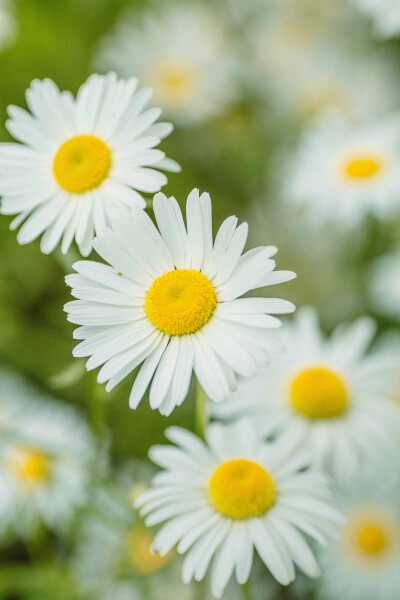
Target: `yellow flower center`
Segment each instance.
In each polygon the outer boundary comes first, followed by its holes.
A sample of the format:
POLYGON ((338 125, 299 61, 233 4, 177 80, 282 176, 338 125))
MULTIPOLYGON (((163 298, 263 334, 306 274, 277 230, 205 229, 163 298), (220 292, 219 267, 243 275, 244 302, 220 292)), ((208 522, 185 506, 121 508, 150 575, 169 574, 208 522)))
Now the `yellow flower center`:
POLYGON ((358 533, 357 540, 359 546, 363 552, 369 555, 374 555, 382 553, 387 548, 388 542, 387 536, 384 530, 379 526, 372 524, 368 524, 361 528, 358 533))
POLYGON ((210 500, 215 509, 223 515, 235 519, 246 519, 263 515, 272 505, 275 500, 275 488, 273 480, 269 473, 261 465, 246 459, 234 459, 225 462, 218 466, 211 475, 208 485, 208 492, 210 500))
POLYGON ((165 60, 154 68, 151 77, 151 84, 158 95, 165 101, 171 104, 184 104, 198 88, 199 79, 197 71, 193 66, 183 61, 175 60, 165 60))
POLYGON ((311 419, 324 419, 337 417, 345 411, 348 405, 348 394, 345 385, 338 375, 328 369, 320 367, 316 367, 307 369, 298 374, 292 381, 290 385, 289 394, 290 400, 294 408, 300 413, 311 419))
POLYGON ((195 270, 178 269, 165 273, 154 281, 146 294, 145 309, 148 317, 155 327, 169 335, 184 335, 194 333, 209 321, 215 308, 217 301, 214 289, 207 277, 195 270))
POLYGON ((171 550, 164 557, 157 553, 153 555, 150 550, 154 537, 150 531, 142 527, 136 527, 128 536, 128 558, 132 567, 136 574, 146 576, 156 572, 160 570, 170 562, 174 554, 171 550))
POLYGON ((50 469, 49 458, 42 452, 30 447, 19 447, 16 451, 11 460, 11 468, 15 476, 24 483, 31 484, 40 484, 48 478, 50 469))
POLYGON ((382 168, 381 161, 374 157, 362 156, 361 157, 357 157, 345 162, 344 167, 344 171, 346 176, 358 180, 363 179, 367 179, 376 176, 382 168))
POLYGON ((53 164, 53 172, 56 180, 63 189, 71 193, 80 194, 98 188, 108 175, 112 162, 110 149, 103 141, 96 137, 91 135, 79 135, 68 140, 60 146, 55 156, 53 164))

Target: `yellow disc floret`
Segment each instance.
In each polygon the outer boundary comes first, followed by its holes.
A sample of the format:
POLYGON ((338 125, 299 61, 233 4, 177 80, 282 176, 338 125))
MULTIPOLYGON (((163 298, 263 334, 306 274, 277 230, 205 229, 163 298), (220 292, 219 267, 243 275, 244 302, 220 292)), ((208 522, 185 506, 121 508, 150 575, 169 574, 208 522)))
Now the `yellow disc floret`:
POLYGON ((210 500, 215 509, 223 515, 235 519, 246 519, 263 515, 272 505, 275 500, 275 488, 273 480, 269 473, 261 465, 246 459, 233 459, 223 463, 216 468, 209 479, 208 492, 210 500))
POLYGON ((200 79, 199 73, 195 66, 184 61, 178 60, 164 60, 154 67, 150 76, 151 86, 154 89, 157 96, 163 99, 163 102, 176 107, 185 105, 194 95, 198 90, 200 79))
POLYGON ((357 542, 360 549, 365 553, 369 555, 374 555, 382 553, 387 547, 388 541, 386 533, 381 527, 374 524, 369 524, 364 526, 358 531, 357 542))
POLYGON ((345 411, 348 405, 348 394, 345 386, 341 378, 329 369, 321 367, 315 367, 304 370, 295 376, 290 385, 289 391, 289 395, 292 406, 300 413, 311 419, 325 419, 337 417, 345 411))
POLYGON ((98 188, 108 175, 112 162, 110 149, 103 141, 92 135, 79 135, 68 140, 60 146, 55 156, 53 164, 53 172, 56 180, 63 189, 71 193, 80 194, 98 188))
POLYGON ((345 173, 347 177, 354 179, 367 179, 373 177, 377 175, 381 169, 381 165, 379 160, 373 157, 362 156, 353 158, 345 163, 344 168, 345 173))
POLYGON ((48 478, 50 469, 50 464, 48 456, 44 453, 34 448, 22 446, 15 450, 12 456, 10 465, 15 477, 24 483, 31 484, 40 484, 48 478))
POLYGON ((145 576, 156 572, 160 570, 170 562, 174 555, 172 551, 168 552, 164 557, 158 553, 152 554, 150 549, 154 538, 153 534, 148 530, 143 527, 138 526, 128 535, 128 558, 131 566, 136 574, 145 576))
POLYGON ((165 273, 154 281, 146 294, 145 309, 148 317, 155 327, 169 335, 184 335, 194 333, 209 321, 215 308, 217 301, 214 289, 210 281, 201 273, 195 270, 179 269, 165 273))

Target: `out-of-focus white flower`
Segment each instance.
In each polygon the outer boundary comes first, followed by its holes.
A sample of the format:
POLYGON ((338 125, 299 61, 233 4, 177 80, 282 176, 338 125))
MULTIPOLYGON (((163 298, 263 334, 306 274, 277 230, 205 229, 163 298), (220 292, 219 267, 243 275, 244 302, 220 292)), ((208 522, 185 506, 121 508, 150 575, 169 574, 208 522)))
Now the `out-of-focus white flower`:
POLYGON ((129 215, 133 207, 146 206, 141 192, 153 193, 161 189, 168 179, 158 169, 177 171, 179 167, 155 147, 173 128, 168 123, 155 123, 162 112, 159 108, 144 110, 152 91, 145 89, 137 91, 137 79, 118 80, 114 72, 105 76, 93 75, 79 89, 76 99, 68 92, 61 92, 52 80, 34 80, 25 95, 32 114, 15 106, 9 106, 8 130, 22 144, 6 143, 0 144, 0 194, 2 198, 1 213, 18 215, 10 225, 13 230, 23 223, 17 238, 20 244, 31 242, 42 234, 41 249, 44 253, 52 252, 62 238, 61 251, 66 254, 74 238, 82 255, 90 254, 95 229, 110 224, 112 219, 129 215))
POLYGON ((368 274, 369 288, 369 293, 373 307, 378 313, 400 322, 400 248, 395 251, 377 258, 372 264, 368 274))
POLYGON ((286 324, 280 336, 287 350, 280 356, 274 357, 270 366, 255 379, 241 382, 237 391, 220 407, 211 407, 216 416, 226 418, 245 414, 256 416, 259 424, 269 432, 282 432, 310 449, 316 466, 327 471, 340 486, 346 487, 374 470, 378 470, 384 459, 392 458, 397 449, 395 440, 400 427, 400 414, 388 397, 394 381, 395 373, 393 359, 385 352, 366 355, 366 351, 374 335, 375 325, 369 318, 361 318, 349 327, 338 327, 328 341, 320 330, 316 313, 310 309, 302 309, 293 323, 286 324))
POLYGON ((193 370, 209 397, 218 402, 223 401, 236 386, 236 375, 253 376, 269 359, 269 352, 278 346, 269 329, 281 326, 281 321, 270 314, 292 312, 295 306, 288 301, 274 298, 238 298, 248 291, 290 280, 296 275, 288 271, 275 271, 275 247, 260 247, 242 254, 247 239, 248 227, 246 222, 237 227, 237 217, 231 216, 223 222, 213 243, 211 198, 194 190, 188 196, 186 210, 186 227, 177 201, 160 194, 155 196, 153 204, 158 230, 143 210, 137 210, 129 220, 113 222, 114 231, 104 228, 94 242, 94 248, 112 267, 89 261, 78 262, 73 266, 78 273, 65 278, 76 299, 65 306, 69 321, 81 326, 73 332, 76 339, 83 340, 74 350, 74 357, 90 356, 86 366, 89 370, 102 366, 97 379, 99 383, 107 382, 106 390, 111 390, 143 362, 142 367, 134 382, 130 396, 130 407, 136 408, 150 385, 149 406, 168 416, 187 396, 193 370))
POLYGON ((306 133, 300 146, 284 173, 285 181, 284 193, 288 200, 304 208, 308 218, 316 224, 326 221, 338 222, 343 228, 350 228, 359 224, 366 215, 371 214, 381 219, 387 219, 400 212, 398 193, 400 186, 400 171, 397 167, 400 156, 400 118, 398 114, 370 125, 361 127, 352 125, 337 116, 328 118, 318 123, 315 128, 306 133))
POLYGON ((117 70, 123 76, 137 76, 144 84, 153 88, 155 100, 175 123, 187 125, 201 121, 225 109, 235 96, 236 88, 234 78, 236 62, 231 53, 232 43, 228 38, 220 15, 210 6, 179 4, 167 5, 139 17, 136 13, 124 15, 112 34, 105 39, 96 64, 117 70))
POLYGON ((33 534, 39 525, 43 524, 54 530, 61 530, 69 525, 76 509, 82 506, 86 500, 90 476, 90 467, 93 467, 94 445, 90 434, 85 424, 72 408, 43 397, 35 390, 16 377, 1 377, 0 382, 1 395, 3 399, 0 419, 17 407, 15 423, 9 421, 7 429, 2 434, 0 444, 0 527, 3 532, 8 530, 23 537, 33 534))
POLYGON ((376 33, 379 37, 388 38, 400 36, 400 6, 397 0, 353 0, 354 4, 363 12, 373 20, 376 33))
POLYGON ((165 523, 155 537, 153 549, 165 555, 176 546, 178 553, 186 553, 181 574, 184 582, 203 579, 211 562, 211 588, 214 595, 219 598, 234 571, 238 583, 245 584, 251 571, 254 549, 277 580, 285 586, 295 579, 295 564, 310 577, 318 576, 319 570, 305 534, 323 543, 336 534, 337 524, 341 522, 341 516, 326 502, 330 495, 327 484, 322 474, 307 472, 310 459, 289 436, 278 437, 274 442, 264 442, 251 421, 243 420, 231 425, 212 424, 206 428, 206 444, 193 434, 181 428, 169 428, 165 435, 178 446, 156 446, 150 449, 150 458, 165 470, 153 478, 152 489, 136 501, 148 526, 165 523))
POLYGON ((11 0, 0 0, 0 51, 6 48, 14 39, 16 35, 17 31, 17 25, 13 15, 11 0))
POLYGON ((351 495, 339 503, 347 522, 341 533, 340 542, 320 552, 322 575, 317 582, 317 597, 326 600, 377 600, 398 600, 400 585, 400 511, 398 501, 400 490, 397 486, 386 488, 375 481, 375 485, 353 489, 351 495))

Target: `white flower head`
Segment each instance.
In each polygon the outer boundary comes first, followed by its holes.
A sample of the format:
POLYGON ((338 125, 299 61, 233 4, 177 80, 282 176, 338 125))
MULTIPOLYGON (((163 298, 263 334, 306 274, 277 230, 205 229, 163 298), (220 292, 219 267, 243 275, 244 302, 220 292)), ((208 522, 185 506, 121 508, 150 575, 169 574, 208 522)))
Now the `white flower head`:
POLYGON ((222 402, 236 386, 236 375, 251 376, 269 360, 269 351, 282 346, 268 330, 280 326, 280 320, 270 314, 292 312, 295 308, 289 301, 273 298, 238 298, 250 290, 287 281, 295 276, 289 271, 275 271, 275 247, 260 247, 242 254, 247 239, 248 227, 246 222, 237 227, 237 217, 231 216, 223 222, 213 243, 212 231, 211 198, 194 190, 188 196, 186 210, 186 227, 177 201, 160 194, 155 195, 153 204, 158 230, 143 210, 138 209, 130 219, 114 221, 112 230, 104 227, 94 241, 94 248, 111 266, 88 261, 77 262, 74 267, 78 273, 65 278, 76 299, 65 306, 69 321, 82 326, 74 331, 74 337, 83 341, 73 350, 76 357, 90 356, 86 368, 93 369, 102 365, 97 378, 99 383, 107 382, 106 390, 111 390, 139 365, 144 363, 134 382, 130 396, 130 407, 136 408, 150 385, 150 407, 167 416, 183 402, 188 392, 193 370, 209 398, 222 402))
POLYGON ((165 470, 154 477, 152 489, 137 501, 148 526, 166 522, 154 539, 153 549, 164 555, 176 545, 178 553, 186 554, 183 565, 182 576, 184 582, 203 579, 211 562, 211 587, 214 595, 220 598, 227 583, 234 571, 238 583, 245 583, 251 571, 254 549, 277 580, 285 586, 295 579, 295 564, 310 577, 319 576, 319 569, 309 544, 308 536, 322 544, 335 535, 341 516, 326 502, 330 495, 324 476, 306 471, 310 458, 286 435, 271 442, 264 442, 251 421, 241 420, 232 425, 212 424, 206 428, 206 444, 193 434, 183 429, 174 427, 167 429, 166 436, 178 446, 155 446, 150 451, 150 458, 165 470))
POLYGON ((387 219, 400 211, 398 200, 398 190, 400 186, 400 171, 396 168, 400 155, 400 119, 398 115, 392 116, 370 126, 355 126, 336 115, 322 120, 311 130, 306 133, 300 148, 294 156, 285 176, 288 182, 285 189, 288 200, 304 208, 309 219, 317 223, 330 221, 335 222, 347 230, 358 225, 369 213, 381 219, 387 219))
POLYGON ((14 425, 10 422, 0 444, 0 527, 3 532, 9 530, 23 537, 30 536, 40 524, 44 524, 51 529, 60 531, 68 527, 75 512, 86 503, 91 468, 93 468, 94 452, 94 442, 84 422, 71 407, 65 406, 51 399, 42 397, 38 392, 22 381, 15 377, 0 380, 0 387, 5 406, 10 403, 19 407, 18 417, 14 425))
POLYGON ((328 340, 321 332, 315 312, 310 309, 301 309, 293 323, 284 325, 281 337, 287 350, 281 355, 274 357, 268 369, 252 380, 242 382, 237 390, 221 407, 211 407, 215 415, 224 418, 245 414, 257 416, 258 422, 269 432, 285 432, 306 444, 312 453, 316 467, 327 471, 341 487, 348 487, 351 483, 379 470, 384 459, 392 458, 397 449, 395 440, 399 430, 400 414, 388 397, 394 383, 395 372, 393 359, 385 352, 366 355, 366 351, 372 340, 375 330, 373 322, 367 318, 361 318, 349 327, 338 327, 328 340))
POLYGON ((373 20, 375 31, 379 37, 386 38, 398 37, 400 34, 400 6, 397 0, 353 0, 354 4, 367 16, 373 20))
POLYGON ((400 322, 400 248, 394 251, 375 259, 370 268, 369 273, 369 293, 371 301, 373 307, 378 313, 400 322))
POLYGON ((17 25, 13 14, 12 5, 12 0, 0 0, 0 51, 4 50, 14 39, 16 35, 17 31, 17 25))
POLYGON ((205 5, 173 5, 167 4, 141 17, 136 13, 124 15, 112 34, 104 40, 97 62, 98 66, 115 69, 123 76, 137 75, 143 83, 153 88, 155 100, 175 123, 186 125, 202 121, 223 110, 235 96, 234 74, 236 63, 231 51, 232 46, 227 37, 223 21, 213 7, 205 5))
POLYGON ((393 485, 389 487, 379 486, 355 486, 349 496, 340 500, 339 505, 347 521, 341 532, 340 540, 330 547, 321 551, 320 555, 322 575, 317 584, 317 597, 326 600, 377 600, 396 600, 399 594, 400 584, 400 511, 398 501, 400 489, 393 485))
POLYGON ((22 144, 6 143, 0 145, 0 194, 2 198, 1 213, 18 215, 11 225, 13 230, 23 223, 17 238, 20 244, 29 243, 42 234, 41 251, 50 254, 61 240, 61 251, 66 254, 74 238, 82 255, 86 256, 90 253, 95 232, 98 228, 108 224, 115 218, 129 215, 133 207, 146 206, 141 192, 155 193, 168 181, 158 169, 179 170, 178 164, 166 158, 163 152, 155 148, 163 137, 170 133, 172 126, 166 123, 155 123, 161 113, 159 108, 144 109, 151 95, 150 89, 137 90, 137 79, 119 80, 113 72, 105 76, 93 75, 80 87, 76 99, 68 91, 61 92, 53 81, 47 79, 43 81, 34 80, 26 94, 27 102, 32 114, 15 106, 9 106, 8 130, 22 144))

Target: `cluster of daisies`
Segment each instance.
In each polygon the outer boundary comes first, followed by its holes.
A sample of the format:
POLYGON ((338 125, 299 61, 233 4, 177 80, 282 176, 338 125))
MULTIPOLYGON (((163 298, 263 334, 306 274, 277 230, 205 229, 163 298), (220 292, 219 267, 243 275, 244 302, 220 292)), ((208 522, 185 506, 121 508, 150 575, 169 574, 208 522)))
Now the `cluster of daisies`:
MULTIPOLYGON (((0 411, 0 533, 23 540, 35 539, 42 530, 74 540, 67 561, 78 594, 98 600, 227 598, 274 599, 290 584, 290 597, 301 597, 312 578, 312 592, 319 600, 397 600, 400 589, 400 475, 397 458, 400 441, 400 336, 394 332, 376 337, 377 323, 367 316, 334 328, 329 337, 323 332, 316 308, 300 308, 292 319, 280 317, 295 311, 293 302, 268 295, 269 287, 293 280, 294 272, 275 269, 276 246, 258 246, 246 251, 248 225, 229 215, 214 233, 211 196, 194 188, 185 201, 160 192, 167 182, 166 172, 179 173, 181 166, 158 148, 173 128, 150 103, 151 95, 183 132, 227 113, 240 99, 241 87, 246 85, 262 107, 268 101, 278 122, 309 125, 300 129, 299 146, 280 163, 282 204, 313 240, 323 226, 327 239, 318 238, 322 253, 330 235, 361 241, 369 224, 381 231, 399 220, 400 114, 393 99, 391 69, 381 57, 354 56, 344 69, 347 12, 327 2, 311 2, 319 27, 309 27, 309 15, 296 0, 281 7, 254 2, 247 8, 232 0, 223 0, 229 18, 205 6, 163 8, 164 13, 126 14, 101 44, 94 60, 99 67, 116 69, 104 75, 91 75, 74 96, 49 79, 33 81, 26 93, 27 110, 11 105, 6 126, 16 142, 0 144, 0 213, 14 216, 11 224, 21 245, 40 239, 40 251, 68 254, 74 243, 84 259, 73 263, 65 280, 74 298, 64 306, 68 321, 75 325, 73 357, 86 359, 87 371, 98 369, 96 382, 110 392, 126 379, 130 380, 129 405, 134 411, 144 399, 165 418, 190 400, 197 385, 197 433, 173 425, 166 428, 167 445, 152 446, 148 455, 158 469, 134 461, 110 476, 105 439, 94 441, 83 419, 71 408, 44 397, 14 375, 0 373, 2 404, 0 411), (232 33, 241 34, 245 22, 251 46, 231 46, 232 33), (340 56, 329 34, 334 23, 343 45, 340 56)), ((400 249, 394 244, 387 252, 373 257, 367 268, 366 304, 390 323, 400 320, 400 249)), ((377 33, 387 37, 397 35, 395 7, 359 0, 350 19, 363 11, 374 19, 377 33)))

